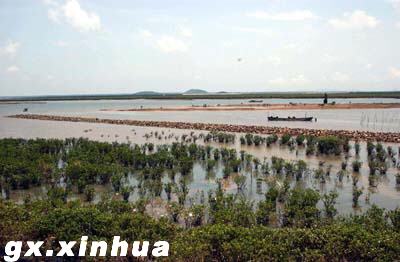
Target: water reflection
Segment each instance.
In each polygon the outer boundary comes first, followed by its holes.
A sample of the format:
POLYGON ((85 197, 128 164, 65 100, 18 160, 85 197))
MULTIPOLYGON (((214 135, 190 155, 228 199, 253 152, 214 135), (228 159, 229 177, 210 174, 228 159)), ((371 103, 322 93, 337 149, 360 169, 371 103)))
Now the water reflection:
MULTIPOLYGON (((360 110, 313 110, 312 115, 318 118, 318 123, 272 123, 266 121, 266 112, 172 112, 99 112, 100 108, 123 108, 141 106, 153 107, 188 105, 242 103, 248 100, 119 100, 115 101, 94 101, 50 102, 43 104, 29 104, 29 112, 36 113, 64 115, 94 116, 107 118, 204 122, 242 124, 271 125, 297 127, 391 131, 400 132, 400 109, 360 110)), ((386 174, 378 176, 377 187, 370 187, 367 151, 365 143, 361 143, 361 150, 358 159, 363 163, 359 174, 353 174, 349 165, 343 178, 336 175, 341 169, 342 162, 346 160, 343 156, 307 156, 303 146, 291 151, 287 146, 276 145, 269 147, 241 146, 237 135, 236 144, 222 145, 213 142, 209 144, 215 147, 229 146, 239 151, 244 150, 263 161, 265 157, 269 162, 272 156, 276 156, 293 161, 302 159, 306 161, 311 171, 307 173, 301 181, 292 180, 290 186, 311 187, 325 193, 336 189, 339 193, 337 206, 340 213, 354 213, 352 206, 352 175, 358 176, 358 187, 363 188, 363 194, 360 199, 361 210, 374 204, 390 209, 397 208, 400 198, 400 193, 396 185, 396 175, 398 171, 392 163, 386 174), (325 178, 325 184, 315 179, 313 171, 321 167, 325 172, 330 168, 330 175, 325 178)), ((149 142, 156 144, 170 144, 191 130, 176 130, 164 128, 122 126, 102 124, 58 122, 6 118, 5 116, 22 112, 27 105, 21 104, 0 104, 0 137, 31 138, 55 138, 84 137, 94 140, 110 142, 128 142, 142 144, 149 142), (164 132, 162 136, 145 136, 153 131, 164 132)), ((223 166, 220 162, 212 172, 207 172, 204 163, 199 162, 194 165, 193 172, 189 178, 190 184, 189 201, 194 202, 204 201, 209 190, 217 188, 216 180, 223 178, 223 166)), ((272 179, 283 179, 279 175, 266 177, 259 172, 243 169, 242 173, 246 176, 246 187, 240 193, 255 201, 263 199, 263 194, 269 187, 268 182, 272 179)), ((46 195, 47 189, 44 185, 27 191, 17 190, 11 192, 11 198, 17 201, 23 201, 27 196, 39 198, 46 195)), ((113 195, 112 185, 95 185, 96 194, 93 201, 99 201, 104 193, 109 197, 122 197, 113 195)), ((231 177, 224 180, 223 185, 227 192, 237 194, 237 188, 231 177)), ((139 174, 134 172, 128 174, 124 183, 137 188, 139 174)), ((274 114, 301 116, 312 113, 298 110, 296 111, 274 111, 274 114)), ((351 102, 398 102, 396 99, 361 100, 351 99, 351 102)), ((264 103, 287 103, 292 100, 264 99, 264 103)), ((320 103, 320 100, 296 100, 296 102, 307 103, 320 103)), ((347 161, 350 164, 355 158, 354 146, 347 161)), ((133 201, 138 197, 139 191, 135 190, 128 200, 133 201)), ((71 199, 85 199, 82 194, 70 195, 71 199)), ((163 176, 163 184, 171 180, 169 173, 163 176)), ((399 144, 390 144, 398 151, 399 144)), ((167 196, 163 190, 161 197, 165 200, 167 196)), ((202 131, 191 131, 199 136, 202 131)), ((180 178, 176 175, 175 182, 180 178)), ((205 144, 201 140, 198 144, 205 144)), ((395 160, 398 162, 398 153, 395 160)))
MULTIPOLYGON (((307 156, 304 145, 292 150, 286 145, 258 146, 241 145, 239 141, 240 134, 237 134, 236 142, 232 144, 222 144, 214 142, 208 143, 198 140, 199 145, 210 145, 217 148, 225 147, 234 148, 238 152, 244 150, 263 162, 264 158, 270 165, 271 157, 276 156, 292 161, 303 160, 307 162, 309 170, 304 175, 302 179, 298 180, 293 177, 290 181, 290 187, 306 187, 316 189, 322 194, 334 190, 338 192, 337 207, 339 213, 344 214, 361 211, 373 204, 390 209, 397 208, 400 198, 400 193, 396 185, 396 179, 395 175, 399 172, 396 166, 399 160, 399 154, 396 152, 395 163, 389 163, 389 169, 385 175, 379 175, 375 187, 371 187, 369 179, 368 156, 365 143, 360 143, 361 148, 360 153, 356 157, 354 143, 347 158, 345 155, 337 156, 315 155, 307 156), (360 199, 360 208, 356 210, 352 208, 353 185, 354 179, 358 179, 357 186, 364 191, 360 199), (362 162, 361 171, 357 173, 352 172, 351 163, 356 159, 362 162), (343 177, 337 176, 345 160, 348 164, 343 177), (321 169, 325 175, 323 180, 316 178, 316 169, 321 169)), ((269 187, 271 181, 284 181, 285 175, 278 174, 264 175, 260 170, 256 170, 242 165, 240 173, 246 176, 245 187, 239 192, 233 179, 236 174, 231 174, 228 179, 223 179, 223 165, 220 161, 212 171, 207 173, 205 161, 195 162, 192 173, 186 177, 190 189, 186 205, 203 202, 208 198, 208 191, 217 189, 217 180, 222 178, 224 190, 229 193, 235 194, 239 193, 256 202, 264 198, 264 194, 269 187)), ((142 128, 131 131, 137 135, 132 135, 129 141, 142 144, 150 142, 156 144, 169 144, 176 141, 176 136, 180 142, 182 135, 188 135, 187 131, 182 131, 163 129, 156 129, 160 135, 155 136, 151 129, 142 128)), ((11 192, 11 199, 21 202, 27 197, 39 198, 45 196, 47 191, 46 185, 28 190, 16 190, 11 192)), ((130 196, 129 201, 134 201, 139 198, 140 191, 138 189, 141 175, 135 171, 127 174, 123 184, 136 188, 130 196)), ((95 186, 96 193, 94 201, 98 202, 104 193, 109 197, 122 198, 114 194, 111 184, 95 186)), ((170 173, 165 172, 162 181, 165 185, 173 179, 177 183, 182 177, 177 173, 173 178, 170 173)), ((69 196, 70 199, 79 199, 84 200, 84 195, 76 193, 76 188, 73 195, 69 196)), ((168 197, 163 190, 160 198, 165 201, 168 197)), ((200 131, 192 131, 194 135, 200 136, 200 131)), ((399 146, 392 144, 385 144, 385 146, 399 146)), ((89 133, 96 132, 96 127, 89 133)), ((157 209, 158 214, 163 211, 157 209)), ((177 200, 175 195, 172 200, 177 200)), ((322 203, 319 204, 322 209, 322 203)))

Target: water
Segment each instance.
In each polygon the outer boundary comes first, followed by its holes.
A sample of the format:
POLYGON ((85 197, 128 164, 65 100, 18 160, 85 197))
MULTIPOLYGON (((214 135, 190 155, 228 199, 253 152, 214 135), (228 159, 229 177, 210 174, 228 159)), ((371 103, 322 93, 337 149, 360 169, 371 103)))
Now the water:
MULTIPOLYGON (((60 101, 41 104, 0 104, 0 138, 8 137, 37 138, 35 137, 50 138, 84 137, 94 140, 112 142, 130 142, 140 144, 147 142, 152 142, 156 144, 169 144, 175 141, 174 137, 191 132, 186 130, 146 127, 123 126, 103 124, 59 122, 6 118, 5 116, 22 112, 23 108, 28 107, 30 113, 35 113, 61 115, 94 116, 102 118, 159 120, 264 125, 278 125, 296 127, 383 131, 400 132, 400 109, 358 110, 316 110, 305 112, 301 110, 291 111, 273 111, 274 114, 284 116, 289 115, 302 116, 306 113, 318 118, 317 123, 272 123, 266 121, 266 112, 261 111, 199 112, 102 112, 98 110, 105 108, 130 108, 142 105, 149 107, 213 104, 235 104, 249 100, 120 100, 112 101, 60 101), (160 139, 153 137, 147 139, 143 136, 155 130, 164 131, 166 136, 173 133, 173 137, 160 139)), ((271 148, 250 146, 241 146, 237 137, 237 143, 228 146, 235 148, 238 152, 243 149, 261 160, 275 156, 281 157, 287 160, 304 159, 312 170, 317 169, 321 160, 325 162, 324 169, 332 165, 331 175, 323 185, 315 181, 311 175, 305 177, 300 183, 304 186, 315 188, 322 193, 335 189, 339 192, 337 208, 341 214, 355 212, 352 207, 352 200, 351 166, 348 167, 349 175, 345 177, 342 184, 338 183, 336 174, 339 170, 344 156, 306 156, 304 148, 299 148, 298 152, 289 150, 286 146, 272 146, 271 148)), ((384 176, 380 176, 377 188, 370 188, 368 184, 368 164, 365 144, 361 144, 360 160, 364 163, 359 176, 358 186, 363 188, 363 194, 360 198, 361 209, 368 208, 372 203, 390 209, 397 208, 400 198, 400 193, 395 184, 395 175, 399 172, 393 165, 384 176), (364 198, 370 193, 369 204, 364 198)), ((190 185, 190 196, 194 202, 198 202, 202 191, 206 195, 209 190, 216 187, 216 178, 222 177, 222 165, 215 170, 215 177, 209 178, 201 163, 196 163, 190 185)), ((244 170, 247 177, 245 195, 249 198, 256 201, 263 198, 262 194, 257 193, 257 179, 261 175, 244 170)), ((45 186, 24 191, 20 190, 12 191, 11 198, 17 201, 22 201, 27 194, 34 196, 43 196, 46 191, 45 186)), ((294 100, 270 99, 264 99, 264 103, 284 103, 289 102, 314 103, 320 103, 320 100, 310 99, 294 100)), ((101 186, 97 185, 95 202, 99 200, 102 193, 112 193, 111 185, 101 186)), ((393 99, 352 99, 339 101, 346 102, 394 102, 393 99)), ((232 180, 228 179, 224 184, 224 188, 231 193, 236 193, 236 187, 232 180)), ((126 183, 133 185, 137 183, 135 174, 131 174, 126 183)), ((268 188, 267 184, 264 180, 260 185, 263 192, 268 188)), ((354 154, 352 150, 349 165, 355 159, 354 154)), ((130 198, 131 202, 137 198, 137 191, 130 198)), ((75 194, 72 198, 83 198, 83 195, 75 194)), ((398 150, 399 145, 394 143, 393 147, 398 150)), ((220 147, 220 144, 212 143, 210 145, 220 147)), ((197 135, 203 131, 194 131, 197 135)), ((292 187, 297 183, 293 180, 292 187)))
MULTIPOLYGON (((348 160, 347 174, 344 178, 342 183, 339 182, 336 174, 341 168, 341 164, 345 156, 306 156, 304 147, 300 147, 296 150, 291 151, 288 146, 274 145, 270 147, 260 146, 241 146, 237 137, 235 144, 221 144, 214 142, 209 144, 214 147, 221 147, 225 146, 234 148, 238 151, 244 150, 263 161, 264 157, 269 161, 273 155, 292 161, 301 159, 307 162, 310 172, 300 181, 293 180, 290 185, 295 186, 310 187, 318 190, 321 194, 327 193, 331 190, 336 190, 339 194, 337 208, 340 214, 347 214, 364 210, 374 204, 389 209, 399 207, 400 193, 395 181, 395 176, 398 172, 394 165, 390 166, 386 175, 380 177, 376 188, 369 187, 368 176, 369 172, 366 148, 366 143, 361 143, 361 151, 359 157, 355 157, 354 149, 350 151, 351 156, 348 160), (352 208, 352 175, 359 176, 358 187, 363 189, 363 194, 360 198, 360 209, 356 210, 352 208), (326 183, 322 184, 314 178, 313 172, 319 167, 323 161, 323 171, 331 166, 331 175, 326 178, 326 183), (360 173, 352 173, 351 164, 354 159, 359 159, 363 163, 360 173), (365 200, 369 195, 369 203, 365 200)), ((108 129, 113 134, 107 135, 107 125, 101 126, 93 125, 91 131, 84 132, 82 136, 104 141, 113 141, 139 143, 151 142, 155 144, 169 144, 176 141, 174 137, 189 134, 189 130, 171 130, 159 128, 155 129, 145 128, 126 129, 122 126, 115 129, 108 129), (161 139, 153 137, 145 138, 144 136, 154 130, 165 131, 161 139), (123 136, 124 132, 129 132, 129 139, 123 136), (103 137, 95 135, 104 132, 103 137)), ((222 178, 223 166, 221 162, 212 174, 208 175, 202 162, 197 162, 194 167, 193 172, 189 177, 189 199, 195 203, 199 203, 203 193, 206 197, 209 190, 214 190, 217 186, 216 179, 222 178)), ((268 188, 267 179, 284 179, 279 176, 265 177, 259 172, 243 169, 242 173, 247 176, 246 187, 242 194, 256 202, 264 198, 263 194, 268 188), (257 178, 261 179, 261 193, 257 187, 257 178)), ((12 191, 11 198, 21 203, 26 196, 43 197, 46 193, 46 186, 38 188, 12 191)), ((103 193, 114 196, 111 185, 102 186, 96 185, 96 192, 95 201, 99 201, 103 193)), ((236 194, 237 190, 232 177, 224 181, 223 185, 226 192, 236 194)), ((132 186, 138 185, 137 174, 133 173, 129 175, 125 183, 132 186)), ((69 199, 84 199, 84 195, 75 193, 69 199)), ((130 196, 130 201, 135 201, 138 197, 137 190, 130 196)), ((169 178, 167 174, 163 178, 164 183, 168 182, 169 178)), ((163 210, 155 209, 158 215, 163 214, 163 210)), ((201 131, 194 131, 194 135, 199 135, 201 131)), ((179 182, 179 174, 174 180, 179 182)), ((164 191, 162 197, 165 201, 166 197, 164 191)), ((397 145, 390 144, 397 150, 397 145)), ((205 144, 200 140, 198 144, 205 144)), ((398 154, 395 160, 399 161, 398 154)))
MULTIPOLYGON (((219 99, 215 100, 147 100, 139 99, 137 100, 108 100, 86 101, 55 101, 43 103, 23 104, 0 104, 0 121, 5 125, 9 124, 9 119, 5 119, 4 116, 14 114, 22 113, 24 108, 29 108, 29 113, 62 115, 73 116, 82 116, 117 119, 157 120, 170 121, 200 122, 272 126, 308 128, 322 129, 379 131, 386 132, 398 132, 400 129, 400 109, 377 109, 355 110, 350 109, 337 110, 275 110, 270 112, 264 111, 213 111, 143 112, 134 112, 100 111, 102 109, 116 109, 139 108, 142 106, 145 108, 152 108, 199 105, 235 104, 246 103, 249 101, 240 99, 228 100, 219 99), (278 115, 283 117, 290 116, 303 117, 307 115, 316 117, 318 122, 291 122, 287 123, 277 122, 268 122, 267 117, 269 113, 274 115, 278 115)), ((399 101, 398 99, 334 99, 338 103, 395 103, 399 101)), ((282 103, 321 103, 321 99, 264 99, 263 102, 271 104, 282 103)))

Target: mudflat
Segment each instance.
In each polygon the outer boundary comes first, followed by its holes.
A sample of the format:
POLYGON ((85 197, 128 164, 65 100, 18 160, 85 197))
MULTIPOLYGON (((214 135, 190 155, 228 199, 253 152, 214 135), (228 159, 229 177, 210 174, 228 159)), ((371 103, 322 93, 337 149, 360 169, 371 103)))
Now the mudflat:
POLYGON ((307 110, 340 109, 381 109, 400 108, 400 103, 348 103, 336 104, 332 103, 328 104, 317 104, 303 103, 281 104, 249 104, 248 103, 244 104, 216 105, 190 106, 166 107, 150 108, 137 108, 117 109, 107 108, 100 111, 152 111, 150 112, 159 111, 244 111, 263 110, 267 111, 272 110, 307 110))
POLYGON ((90 117, 59 116, 55 115, 29 114, 20 114, 7 116, 12 118, 36 120, 53 121, 82 122, 121 125, 144 126, 169 128, 184 129, 227 132, 240 133, 265 134, 280 134, 278 135, 289 134, 292 136, 305 135, 310 135, 318 137, 325 136, 336 136, 343 137, 354 140, 374 141, 400 143, 400 133, 396 132, 387 133, 379 132, 361 131, 339 130, 315 129, 297 128, 277 127, 254 125, 240 125, 222 124, 181 122, 161 121, 130 120, 114 119, 105 119, 90 117))

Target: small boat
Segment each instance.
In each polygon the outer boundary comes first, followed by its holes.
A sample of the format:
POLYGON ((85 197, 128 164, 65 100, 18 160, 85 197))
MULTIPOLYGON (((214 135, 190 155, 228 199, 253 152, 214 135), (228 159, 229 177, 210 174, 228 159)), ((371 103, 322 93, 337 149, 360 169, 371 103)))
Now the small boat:
POLYGON ((23 111, 24 112, 28 112, 28 108, 24 108, 23 111))
POLYGON ((249 103, 260 103, 264 101, 262 100, 256 100, 252 99, 254 100, 249 100, 249 103))
POLYGON ((313 117, 299 117, 301 118, 295 117, 289 117, 285 118, 276 116, 269 116, 268 119, 268 121, 298 121, 309 122, 313 120, 313 117))

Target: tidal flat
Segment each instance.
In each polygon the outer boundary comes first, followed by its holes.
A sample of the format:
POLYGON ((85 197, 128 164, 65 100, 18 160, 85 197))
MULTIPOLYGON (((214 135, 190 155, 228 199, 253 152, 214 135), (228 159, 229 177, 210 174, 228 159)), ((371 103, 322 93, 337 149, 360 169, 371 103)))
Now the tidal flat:
MULTIPOLYGON (((124 108, 146 104, 150 108, 179 106, 180 101, 141 101, 93 101, 47 102, 43 104, 4 104, 0 106, 0 156, 1 186, 0 215, 1 243, 23 236, 33 239, 50 239, 77 240, 82 235, 109 240, 115 233, 130 241, 142 237, 153 242, 162 239, 170 242, 172 260, 192 261, 194 257, 234 260, 263 259, 277 260, 304 257, 308 260, 317 257, 327 259, 343 258, 349 260, 376 258, 398 259, 398 246, 400 184, 399 165, 400 143, 396 142, 399 130, 399 108, 366 109, 361 112, 355 109, 314 110, 312 114, 319 119, 315 123, 268 123, 265 112, 143 112, 101 111, 102 108, 124 108), (196 121, 201 126, 245 127, 242 132, 225 130, 200 130, 190 129, 196 121), (339 248, 342 242, 356 242, 369 247, 367 252, 352 244, 339 248), (261 246, 259 241, 239 248, 235 242, 243 243, 247 239, 263 239, 261 246), (269 132, 252 132, 247 127, 256 125, 269 132), (297 253, 292 251, 305 247, 314 253, 297 253), (285 245, 282 239, 292 239, 291 243, 285 245), (185 129, 175 123, 185 121, 185 129), (313 244, 304 242, 305 234, 313 244), (156 125, 165 120, 169 125, 156 125), (9 116, 23 114, 19 119, 9 116), (126 120, 134 125, 125 125, 126 120)), ((304 116, 304 111, 286 110, 286 114, 304 116)), ((199 105, 205 101, 194 101, 199 105)))

